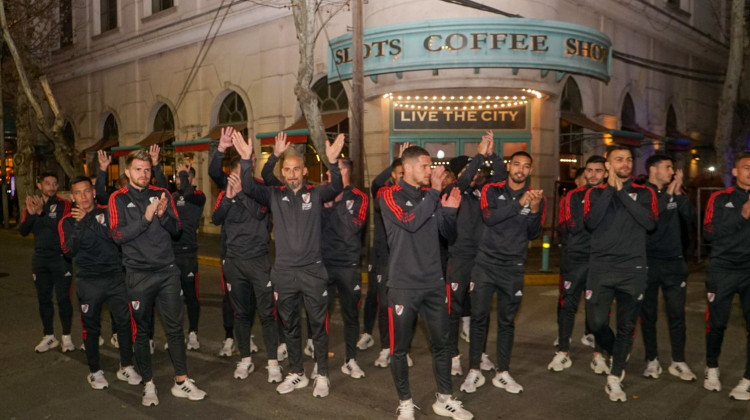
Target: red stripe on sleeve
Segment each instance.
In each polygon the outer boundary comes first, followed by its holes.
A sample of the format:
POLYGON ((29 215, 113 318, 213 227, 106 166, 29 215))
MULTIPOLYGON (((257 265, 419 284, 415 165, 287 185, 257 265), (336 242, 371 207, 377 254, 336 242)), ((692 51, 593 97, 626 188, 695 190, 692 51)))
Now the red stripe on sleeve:
POLYGON ((730 187, 724 190, 715 192, 711 195, 707 204, 706 212, 704 218, 704 230, 711 232, 713 231, 712 222, 714 211, 715 201, 717 197, 723 194, 730 194, 734 191, 734 187, 730 187))
POLYGON ((71 250, 66 246, 65 241, 65 235, 63 227, 64 220, 68 218, 72 217, 70 213, 66 213, 58 223, 58 232, 61 249, 62 249, 63 253, 67 253, 71 250))
POLYGON ((387 206, 394 214, 401 221, 403 216, 403 211, 401 207, 394 202, 393 195, 393 190, 397 187, 389 187, 388 188, 384 187, 387 190, 383 192, 383 199, 387 206))
POLYGON ((226 193, 226 192, 222 190, 219 194, 213 210, 215 212, 220 206, 220 204, 222 200, 226 193))
POLYGON ((493 183, 489 183, 485 184, 482 188, 480 203, 480 209, 484 210, 488 207, 487 192, 490 187, 495 187, 502 188, 506 183, 506 181, 499 181, 501 182, 493 183))
POLYGON ((365 221, 369 204, 369 200, 368 196, 358 189, 353 187, 352 191, 356 194, 360 196, 362 200, 357 216, 359 220, 363 223, 365 221))

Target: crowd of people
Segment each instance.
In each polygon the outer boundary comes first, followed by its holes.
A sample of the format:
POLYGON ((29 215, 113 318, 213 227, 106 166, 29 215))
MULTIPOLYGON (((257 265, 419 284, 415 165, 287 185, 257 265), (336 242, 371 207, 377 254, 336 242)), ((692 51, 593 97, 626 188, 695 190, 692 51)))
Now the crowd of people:
MULTIPOLYGON (((366 377, 356 355, 376 344, 372 331, 378 322, 380 352, 373 365, 391 368, 398 399, 398 419, 413 420, 416 408, 409 386, 410 346, 418 318, 424 322, 430 342, 437 393, 431 409, 440 416, 466 420, 474 417, 454 396, 451 377, 464 375, 458 339, 469 341, 468 370, 459 390, 471 394, 486 383, 484 371, 493 371, 492 385, 515 395, 525 389, 510 373, 515 319, 524 294, 524 271, 529 243, 542 233, 548 206, 544 191, 531 187, 532 155, 519 150, 506 163, 496 154, 492 131, 483 135, 475 157, 457 156, 447 166, 435 166, 426 149, 404 144, 393 163, 374 178, 369 195, 351 183, 352 161, 341 157, 344 135, 326 143, 328 182, 310 185, 303 157, 291 148, 283 131, 276 137, 273 153, 256 180, 253 148, 237 130, 224 128, 208 172, 220 190, 210 221, 221 226, 222 307, 225 338, 219 356, 231 357, 240 352, 232 377, 245 380, 255 369, 252 353, 259 351, 251 334, 256 312, 261 320, 268 380, 280 395, 303 389, 313 380, 313 396, 323 398, 331 392, 328 352, 329 314, 337 294, 344 326, 345 357, 340 372, 355 379, 366 377), (363 288, 360 261, 363 231, 367 226, 371 199, 373 231, 361 332, 358 312, 363 288), (496 365, 486 352, 493 295, 497 294, 496 365), (303 366, 303 353, 314 358, 316 364, 308 376, 303 366), (273 263, 270 256, 271 231, 275 249, 273 263), (309 339, 303 343, 302 331, 306 325, 309 339), (273 173, 279 163, 281 180, 273 173)), ((76 349, 70 336, 73 311, 70 294, 74 274, 81 316, 83 345, 89 366, 88 382, 95 390, 109 387, 99 361, 102 305, 108 305, 113 327, 112 344, 120 348, 120 366, 115 377, 132 385, 143 385, 142 405, 159 405, 152 365, 155 308, 161 316, 175 377, 170 392, 176 397, 202 401, 206 395, 187 374, 186 350, 199 350, 198 231, 206 199, 193 185, 196 171, 185 163, 178 166, 177 190, 171 193, 159 164, 159 147, 128 154, 121 188, 109 195, 105 187, 110 156, 100 150, 97 178, 79 177, 70 180, 70 202, 58 196, 57 176, 45 172, 38 179, 39 196, 28 196, 20 234, 34 233, 35 248, 31 264, 45 337, 34 349, 41 354, 60 345, 64 353, 76 349), (62 329, 61 344, 54 335, 52 293, 56 295, 62 329), (188 312, 187 338, 183 329, 183 306, 188 312)), ((682 245, 680 221, 692 219, 694 210, 683 192, 683 174, 668 155, 657 154, 648 159, 646 183, 633 182, 633 158, 630 148, 614 145, 602 156, 590 156, 581 172, 579 186, 560 199, 558 225, 562 245, 557 347, 548 369, 559 373, 573 365, 569 350, 576 313, 583 295, 587 322, 583 341, 593 347, 591 370, 606 377, 605 391, 611 401, 628 400, 622 384, 639 318, 647 361, 643 376, 656 379, 663 373, 657 352, 656 321, 660 287, 666 304, 672 359, 667 372, 687 382, 698 379, 685 361, 685 305, 688 270, 682 245)), ((738 154, 733 172, 737 184, 711 195, 702 230, 713 246, 707 277, 706 352, 703 388, 720 392, 718 359, 734 293, 739 294, 749 332, 750 322, 750 152, 738 154)), ((750 352, 745 375, 729 396, 750 401, 750 352)))

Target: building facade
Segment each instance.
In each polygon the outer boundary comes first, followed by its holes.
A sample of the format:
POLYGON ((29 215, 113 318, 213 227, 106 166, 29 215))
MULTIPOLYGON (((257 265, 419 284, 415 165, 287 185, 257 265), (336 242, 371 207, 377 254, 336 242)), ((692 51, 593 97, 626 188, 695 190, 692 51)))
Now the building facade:
MULTIPOLYGON (((531 184, 543 188, 550 198, 558 194, 584 159, 615 142, 631 145, 637 157, 636 173, 644 173, 643 161, 656 150, 675 152, 693 177, 708 165, 723 71, 727 60, 728 0, 592 0, 484 1, 496 10, 486 11, 437 0, 370 0, 364 7, 365 35, 365 174, 369 180, 389 164, 400 142, 409 141, 424 146, 439 163, 461 154, 472 155, 485 129, 494 129, 498 154, 506 157, 518 150, 530 151, 535 160, 531 184), (564 44, 578 33, 600 41, 564 44), (410 39, 425 40, 415 48, 407 48, 410 39), (561 48, 562 58, 549 58, 555 48, 561 48), (603 74, 587 71, 595 65, 603 74), (499 11, 522 17, 505 17, 499 11), (571 67, 562 61, 576 59, 571 67), (563 36, 563 45, 553 40, 563 36)), ((221 127, 232 125, 252 137, 261 165, 270 149, 263 147, 273 133, 289 128, 303 145, 306 141, 304 120, 293 92, 299 59, 296 33, 290 9, 281 1, 239 2, 212 0, 72 0, 72 35, 53 55, 48 74, 78 150, 85 150, 90 162, 96 149, 107 148, 122 156, 133 148, 156 144, 164 145, 167 173, 176 160, 188 159, 196 166, 198 187, 214 198, 217 193, 207 176, 208 159, 221 127)), ((348 61, 345 39, 352 16, 346 8, 331 18, 317 37, 314 81, 328 131, 347 130, 347 100, 351 84, 344 74, 348 61)), ((320 9, 319 23, 342 2, 334 1, 320 9)), ((301 145, 311 166, 318 165, 311 146, 301 145)), ((112 181, 122 169, 112 167, 112 181)))

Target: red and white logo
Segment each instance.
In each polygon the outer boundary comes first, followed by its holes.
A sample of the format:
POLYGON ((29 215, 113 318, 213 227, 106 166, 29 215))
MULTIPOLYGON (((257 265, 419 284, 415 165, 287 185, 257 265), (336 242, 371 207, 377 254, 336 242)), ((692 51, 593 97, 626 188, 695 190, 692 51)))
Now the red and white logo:
POLYGON ((304 203, 309 203, 310 201, 310 193, 305 193, 301 195, 301 197, 304 203))
POLYGON ((227 291, 230 292, 231 292, 232 286, 231 288, 231 283, 226 283, 227 291))
POLYGON ((382 279, 382 275, 380 274, 378 274, 377 277, 377 282, 380 283, 381 283, 382 279))
POLYGON ((570 281, 564 281, 563 285, 564 289, 568 290, 568 288, 569 290, 572 284, 570 281))
POLYGON ((586 290, 585 297, 586 300, 590 300, 591 296, 592 298, 593 291, 591 289, 587 289, 589 290, 586 290))
POLYGON ((352 210, 354 204, 354 200, 346 200, 346 206, 347 210, 352 210))
POLYGON ((473 291, 474 287, 475 287, 475 283, 474 282, 470 282, 469 288, 470 292, 473 291))
POLYGON ((400 316, 403 312, 404 307, 402 306, 404 305, 395 305, 394 307, 396 314, 400 316))
POLYGON ((57 204, 51 204, 49 209, 49 213, 55 213, 57 206, 57 204))
POLYGON ((708 292, 707 295, 708 302, 713 302, 715 299, 715 293, 708 292))
POLYGON ((453 291, 457 291, 459 284, 457 283, 451 283, 451 288, 453 291))
POLYGON ((152 203, 158 200, 158 198, 154 196, 150 197, 149 198, 150 203, 152 203))
POLYGON ((637 199, 637 193, 629 193, 630 198, 634 200, 635 202, 637 199))
POLYGON ((140 305, 140 301, 131 301, 131 305, 133 309, 137 311, 139 309, 140 305))
POLYGON ((101 213, 96 215, 96 219, 98 223, 103 225, 105 222, 105 217, 103 213, 101 213))
POLYGON ((81 307, 81 309, 83 313, 87 313, 89 308, 89 305, 87 304, 82 304, 81 307))
POLYGON ((274 301, 278 301, 279 294, 277 293, 279 292, 275 292, 273 293, 274 299, 274 301))
POLYGON ((477 198, 481 198, 481 191, 479 189, 475 189, 473 192, 473 195, 477 197, 477 198))

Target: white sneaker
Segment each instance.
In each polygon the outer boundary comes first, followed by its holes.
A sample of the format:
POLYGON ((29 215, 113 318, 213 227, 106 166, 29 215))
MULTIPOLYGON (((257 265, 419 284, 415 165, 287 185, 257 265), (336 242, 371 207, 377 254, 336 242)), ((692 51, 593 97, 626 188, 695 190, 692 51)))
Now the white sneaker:
POLYGON ((188 335, 187 346, 187 350, 197 350, 200 348, 200 344, 198 340, 197 334, 195 331, 191 331, 188 335))
POLYGON ((480 369, 484 371, 490 371, 495 370, 495 366, 493 362, 489 359, 489 356, 485 353, 483 353, 481 357, 480 365, 480 369))
POLYGON ((277 351, 277 361, 281 362, 281 361, 285 360, 288 356, 288 353, 286 343, 282 343, 278 346, 277 351))
POLYGON ((464 340, 468 343, 470 343, 470 317, 463 317, 461 318, 462 322, 461 330, 460 334, 460 338, 464 340))
POLYGON ((357 379, 365 377, 365 373, 363 371, 358 365, 355 359, 351 359, 341 367, 341 371, 345 374, 350 376, 353 378, 357 379))
POLYGON ((249 344, 251 354, 259 352, 258 347, 254 342, 253 337, 254 339, 254 335, 251 335, 250 338, 250 346, 249 344))
MULTIPOLYGON (((103 346, 104 342, 104 339, 100 336, 98 339, 98 343, 99 347, 103 346)), ((82 351, 85 351, 85 343, 82 343, 80 347, 81 352, 82 351)))
POLYGON ((557 351, 551 362, 548 364, 547 369, 551 371, 560 372, 572 366, 572 361, 569 356, 569 355, 561 351, 557 351))
POLYGON ((410 399, 406 401, 400 401, 399 405, 397 409, 397 413, 398 415, 397 420, 415 420, 414 413, 415 409, 420 409, 414 404, 412 399, 410 399))
POLYGON ((304 349, 304 354, 314 359, 314 345, 312 339, 308 339, 306 345, 304 349))
POLYGON ((373 346, 374 345, 374 341, 373 336, 367 333, 362 333, 356 345, 359 350, 365 350, 373 346))
POLYGON ((668 369, 668 371, 671 375, 679 377, 682 381, 694 381, 698 378, 696 376, 685 362, 672 362, 668 369))
POLYGON ((115 334, 113 334, 110 339, 110 344, 114 347, 119 349, 119 345, 118 336, 115 334))
POLYGON ((265 368, 268 370, 268 376, 267 383, 278 383, 282 382, 282 376, 281 372, 282 370, 281 366, 277 364, 278 365, 269 365, 265 368))
POLYGON ((493 379, 492 382, 494 386, 505 390, 510 393, 517 394, 523 392, 523 387, 514 380, 507 370, 503 372, 498 372, 493 379))
POLYGON ((203 400, 207 394, 202 390, 201 390, 195 385, 194 380, 187 378, 182 384, 177 384, 176 381, 171 389, 172 395, 179 398, 187 398, 191 401, 196 401, 203 400))
POLYGON ((750 380, 743 377, 739 382, 737 386, 733 388, 729 395, 732 399, 745 401, 750 400, 750 380))
POLYGON ((390 350, 388 349, 381 349, 381 350, 378 357, 374 362, 375 367, 380 367, 384 368, 388 367, 390 360, 390 350))
POLYGON ((317 363, 315 363, 312 371, 310 377, 310 379, 314 380, 318 375, 318 367, 317 363))
POLYGON ((72 341, 71 335, 62 335, 62 342, 61 349, 63 353, 67 352, 71 352, 75 350, 75 346, 72 341))
POLYGON ((129 366, 123 369, 118 369, 116 375, 119 380, 127 382, 130 385, 139 385, 142 381, 142 377, 134 370, 133 366, 129 366))
POLYGON ((221 349, 218 354, 218 356, 223 357, 231 357, 235 349, 235 344, 233 338, 226 338, 223 342, 222 348, 221 349))
POLYGON ((477 389, 485 384, 485 378, 480 370, 471 369, 468 374, 466 378, 460 387, 460 391, 468 393, 474 393, 477 389))
POLYGON ((277 393, 282 394, 286 394, 291 392, 296 389, 300 389, 306 387, 309 382, 308 378, 303 374, 289 373, 284 380, 284 381, 279 384, 276 389, 277 393))
POLYGON ((246 379, 250 373, 254 371, 254 365, 249 357, 241 359, 242 360, 236 364, 236 368, 233 375, 235 379, 246 379))
POLYGON ((407 366, 409 367, 413 367, 414 363, 409 353, 406 354, 407 366))
POLYGON ((610 401, 615 402, 621 401, 622 402, 626 402, 627 398, 626 394, 622 388, 621 381, 617 376, 609 375, 607 377, 607 383, 605 386, 605 391, 609 396, 610 401))
POLYGON ((590 364, 591 369, 593 370, 595 374, 609 374, 611 370, 607 363, 607 359, 600 354, 594 355, 590 364))
POLYGON ((459 337, 465 341, 465 342, 470 343, 470 336, 468 331, 463 329, 460 332, 459 337))
POLYGON ((707 367, 704 372, 704 381, 703 386, 706 390, 713 391, 721 391, 720 373, 719 368, 709 368, 707 367))
POLYGON ((329 395, 330 389, 330 382, 326 376, 319 375, 315 379, 314 383, 313 396, 323 398, 329 395))
POLYGON ((143 406, 158 406, 159 402, 154 382, 150 382, 145 384, 144 389, 142 396, 142 402, 141 402, 143 406))
POLYGON ((441 396, 436 393, 436 401, 432 406, 434 413, 440 416, 447 417, 457 420, 469 420, 473 419, 473 414, 469 412, 462 407, 462 403, 451 396, 441 396), (440 401, 442 397, 443 401, 440 401))
POLYGON ((153 356, 155 349, 155 344, 153 339, 150 339, 149 342, 150 350, 150 352, 153 356))
POLYGON ((460 361, 460 355, 457 356, 453 357, 452 356, 451 365, 451 376, 461 376, 462 374, 462 369, 460 361))
POLYGON ((108 388, 108 383, 106 379, 102 370, 96 371, 98 372, 91 373, 87 376, 87 380, 91 387, 96 390, 100 390, 108 388))
POLYGON ((655 360, 648 361, 645 369, 642 375, 647 378, 658 379, 660 375, 663 371, 659 363, 658 358, 653 359, 655 360))
POLYGON ((595 348, 595 338, 593 334, 584 334, 581 338, 581 343, 586 346, 593 348, 595 348))

